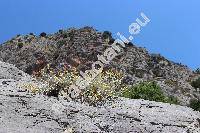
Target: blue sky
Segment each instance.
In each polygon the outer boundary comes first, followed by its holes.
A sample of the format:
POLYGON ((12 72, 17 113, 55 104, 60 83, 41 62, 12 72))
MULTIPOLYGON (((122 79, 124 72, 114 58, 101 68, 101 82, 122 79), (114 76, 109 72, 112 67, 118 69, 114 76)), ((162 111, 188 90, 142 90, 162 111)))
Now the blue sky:
POLYGON ((44 31, 48 33, 52 33, 64 28, 75 27, 92 26, 100 31, 109 30, 115 35, 118 32, 128 36, 128 27, 140 14, 140 12, 144 12, 152 21, 144 28, 142 30, 139 35, 135 36, 134 43, 140 46, 145 47, 152 53, 160 53, 167 58, 176 62, 180 62, 187 65, 193 69, 200 67, 200 41, 199 37, 200 33, 200 7, 200 0, 152 0, 150 1, 144 0, 74 0, 0 0, 0 43, 2 43, 18 34, 26 34, 32 32, 38 34, 44 31))

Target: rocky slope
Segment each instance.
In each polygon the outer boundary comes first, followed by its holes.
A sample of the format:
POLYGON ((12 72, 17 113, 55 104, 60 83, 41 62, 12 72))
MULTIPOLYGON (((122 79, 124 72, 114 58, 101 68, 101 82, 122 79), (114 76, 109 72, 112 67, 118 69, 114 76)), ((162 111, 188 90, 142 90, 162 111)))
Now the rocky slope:
POLYGON ((3 133, 56 133, 63 132, 67 133, 72 131, 79 133, 101 133, 124 133, 128 132, 139 133, 161 133, 159 132, 168 133, 200 133, 200 113, 186 107, 140 100, 132 100, 121 98, 108 102, 102 106, 97 107, 87 106, 88 105, 72 102, 68 102, 61 99, 39 95, 35 95, 26 91, 21 88, 21 85, 32 82, 35 83, 35 80, 23 72, 12 65, 0 61, 0 132, 3 133), (55 104, 59 108, 55 108, 55 104))
MULTIPOLYGON (((73 66, 83 71, 90 68, 92 63, 97 60, 97 55, 100 54, 101 55, 109 46, 114 40, 109 32, 101 33, 90 27, 83 27, 85 28, 77 29, 73 28, 66 30, 61 30, 54 34, 47 35, 43 32, 40 36, 36 36, 32 33, 28 35, 23 36, 19 35, 3 44, 0 48, 0 60, 6 62, 16 65, 19 69, 24 71, 29 74, 35 74, 47 64, 51 64, 53 68, 58 68, 64 65, 73 66), (40 65, 36 64, 40 63, 40 65)), ((136 46, 129 43, 118 55, 106 68, 113 68, 124 72, 126 76, 124 80, 126 84, 130 84, 133 85, 139 82, 144 81, 156 81, 161 87, 164 93, 168 96, 173 96, 179 99, 181 105, 187 105, 191 99, 196 99, 200 98, 200 93, 196 92, 196 90, 189 84, 192 80, 199 76, 193 72, 186 66, 170 61, 158 54, 149 54, 148 51, 143 48, 136 47, 136 46)))

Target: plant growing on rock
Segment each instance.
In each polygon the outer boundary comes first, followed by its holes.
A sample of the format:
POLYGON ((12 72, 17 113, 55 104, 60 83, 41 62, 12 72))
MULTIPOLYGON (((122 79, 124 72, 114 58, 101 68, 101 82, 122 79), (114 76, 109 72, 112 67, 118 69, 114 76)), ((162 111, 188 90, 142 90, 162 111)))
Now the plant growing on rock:
MULTIPOLYGON (((123 78, 123 74, 117 71, 112 70, 108 70, 101 73, 92 81, 88 87, 81 92, 79 97, 76 97, 78 98, 73 100, 76 100, 81 99, 82 102, 86 102, 90 104, 91 105, 95 105, 104 101, 117 95, 117 92, 121 89, 123 85, 122 82, 123 78)), ((61 90, 63 90, 67 91, 67 87, 68 89, 70 85, 76 84, 75 83, 79 76, 78 70, 74 68, 68 69, 59 69, 56 71, 49 66, 51 65, 46 65, 48 66, 43 69, 42 68, 41 72, 40 77, 37 77, 38 79, 47 85, 45 88, 41 88, 34 92, 39 92, 44 94, 48 96, 53 96, 58 97, 60 94, 61 90)))
POLYGON ((163 92, 161 90, 160 86, 159 86, 154 82, 143 82, 139 84, 128 88, 123 91, 122 94, 123 97, 134 99, 141 99, 153 101, 160 102, 164 102, 169 103, 176 104, 178 103, 177 99, 173 97, 169 97, 165 96, 163 92))
POLYGON ((55 71, 54 69, 50 68, 50 65, 46 65, 48 66, 41 70, 41 76, 39 77, 40 81, 41 81, 48 85, 47 86, 46 88, 42 88, 44 94, 49 96, 53 96, 57 97, 58 96, 60 91, 68 86, 72 85, 76 80, 78 77, 78 73, 76 69, 62 69, 55 71))
POLYGON ((195 73, 200 74, 200 68, 197 68, 195 71, 195 73))
POLYGON ((196 111, 200 111, 200 100, 192 99, 190 102, 189 108, 190 107, 196 111))
POLYGON ((22 48, 24 44, 21 42, 20 41, 17 45, 20 50, 22 48))
POLYGON ((112 37, 112 33, 108 31, 104 31, 102 35, 104 39, 111 38, 112 37))
POLYGON ((106 99, 113 98, 113 97, 118 95, 117 93, 119 92, 123 85, 122 82, 124 75, 121 73, 117 71, 109 70, 106 71, 98 75, 86 89, 86 90, 83 94, 84 99, 89 103, 95 105, 96 103, 105 101, 106 99))
POLYGON ((41 34, 40 32, 40 37, 46 37, 48 35, 44 32, 42 32, 41 34))
POLYGON ((102 35, 103 39, 104 39, 109 43, 111 42, 109 41, 114 42, 114 39, 112 37, 112 33, 108 31, 104 31, 102 35))
POLYGON ((23 86, 19 86, 21 87, 28 90, 29 91, 35 94, 38 93, 40 93, 40 88, 36 85, 32 83, 28 83, 26 84, 21 85, 23 86))
POLYGON ((200 77, 194 81, 191 82, 191 84, 194 88, 198 89, 196 88, 200 88, 200 77))

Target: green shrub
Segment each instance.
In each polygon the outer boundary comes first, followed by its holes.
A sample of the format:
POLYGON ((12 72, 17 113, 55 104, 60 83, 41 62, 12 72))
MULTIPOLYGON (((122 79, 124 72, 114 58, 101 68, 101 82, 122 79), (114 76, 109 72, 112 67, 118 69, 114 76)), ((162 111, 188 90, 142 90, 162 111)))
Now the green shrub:
POLYGON ((109 39, 107 38, 111 39, 112 37, 112 33, 108 31, 104 31, 102 36, 103 36, 104 39, 109 39))
POLYGON ((44 32, 42 32, 41 34, 40 32, 40 37, 46 37, 48 35, 44 32))
POLYGON ((34 33, 30 33, 28 34, 34 36, 34 33))
POLYGON ((197 68, 195 71, 195 73, 200 74, 200 68, 197 68))
POLYGON ((56 45, 57 45, 58 48, 60 48, 66 44, 66 41, 65 40, 61 40, 59 41, 58 41, 56 45))
POLYGON ((154 82, 144 82, 142 83, 141 83, 135 86, 133 86, 130 88, 126 89, 122 92, 122 96, 127 98, 136 99, 141 99, 153 101, 160 102, 164 102, 173 104, 177 104, 178 102, 179 101, 175 98, 171 96, 172 97, 169 97, 165 96, 163 92, 162 92, 160 87, 154 82))
POLYGON ((190 107, 196 111, 200 111, 200 100, 198 100, 194 99, 190 101, 190 107))
POLYGON ((196 79, 198 80, 192 81, 191 85, 195 88, 200 88, 200 78, 196 79))
POLYGON ((20 48, 21 49, 22 48, 24 44, 21 42, 20 41, 17 45, 19 49, 20 48))
POLYGON ((177 98, 173 96, 169 96, 169 98, 168 96, 165 102, 168 103, 175 104, 179 104, 179 102, 177 98))

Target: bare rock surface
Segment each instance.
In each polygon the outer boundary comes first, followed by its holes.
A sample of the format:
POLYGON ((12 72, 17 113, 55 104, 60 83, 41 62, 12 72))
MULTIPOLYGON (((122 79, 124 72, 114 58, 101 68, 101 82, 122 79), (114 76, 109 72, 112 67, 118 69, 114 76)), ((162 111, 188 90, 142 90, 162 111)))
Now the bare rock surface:
POLYGON ((68 102, 61 99, 59 100, 55 98, 39 95, 35 95, 24 90, 20 86, 21 84, 35 81, 32 78, 16 68, 12 65, 7 64, 0 62, 1 71, 0 76, 0 133, 55 133, 68 132, 71 130, 78 133, 124 133, 195 133, 200 133, 200 113, 186 107, 180 106, 141 100, 131 100, 123 98, 120 98, 113 101, 107 101, 104 105, 97 107, 88 106, 84 104, 72 102, 68 102), (23 73, 19 75, 14 72, 23 73), (60 108, 51 108, 56 106, 60 108), (9 72, 11 69, 14 71, 9 72))

